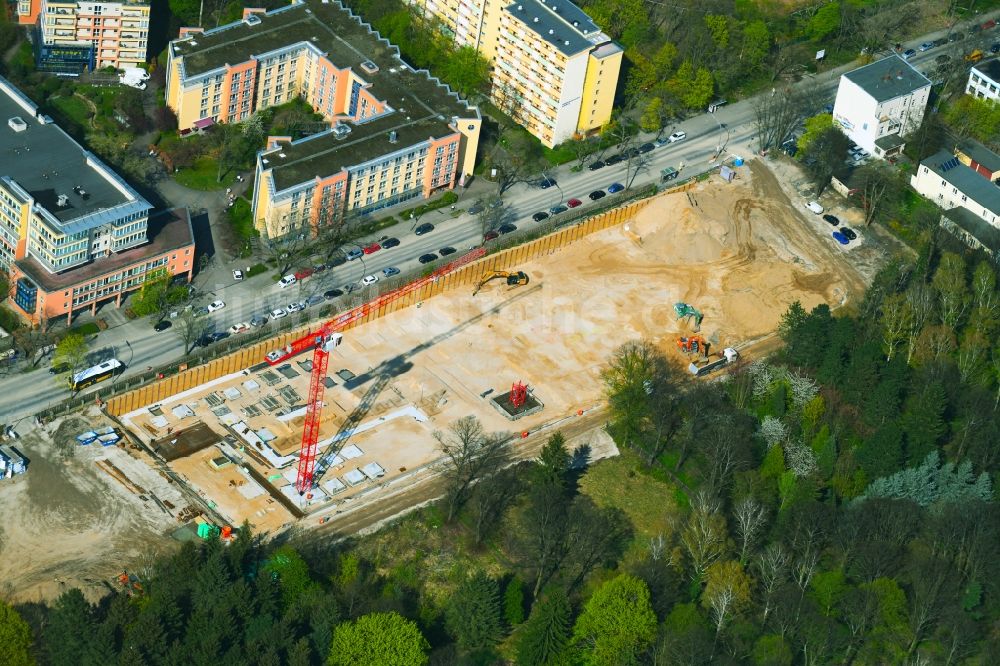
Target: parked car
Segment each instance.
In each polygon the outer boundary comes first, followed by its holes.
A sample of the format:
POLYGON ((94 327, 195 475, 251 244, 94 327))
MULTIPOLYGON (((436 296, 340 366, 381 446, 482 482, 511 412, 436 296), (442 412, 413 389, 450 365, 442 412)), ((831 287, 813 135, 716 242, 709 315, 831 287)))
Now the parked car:
POLYGON ((226 307, 225 301, 217 300, 210 303, 207 307, 208 312, 212 313, 222 309, 226 307))
POLYGON ((623 191, 626 188, 621 184, 616 182, 609 186, 607 191, 612 194, 623 191))
POLYGON ((249 322, 241 322, 231 326, 228 330, 230 334, 238 334, 250 330, 251 326, 249 322))
POLYGON ((391 277, 399 274, 400 270, 396 267, 391 266, 383 269, 382 272, 384 277, 391 277))
POLYGON ((327 265, 324 263, 317 263, 319 264, 314 264, 312 268, 314 273, 319 273, 327 271, 327 265))
POLYGON ((288 313, 293 313, 301 311, 305 309, 306 303, 302 301, 297 302, 293 302, 288 304, 285 308, 288 313))
POLYGON ((230 337, 230 333, 226 332, 214 332, 207 335, 213 342, 217 342, 225 339, 230 337))
POLYGON ((569 209, 563 205, 558 205, 550 208, 549 211, 549 215, 557 215, 569 209))
POLYGON ((533 214, 532 219, 537 222, 543 221, 549 217, 549 213, 540 211, 533 214))
POLYGON ((294 272, 294 277, 298 280, 303 280, 309 277, 314 274, 314 269, 310 267, 306 268, 302 268, 294 272))
POLYGON ((601 160, 597 160, 588 166, 588 170, 593 171, 599 170, 605 166, 605 162, 601 160))
POLYGON ((567 201, 567 205, 570 209, 578 207, 582 205, 582 201, 576 198, 572 198, 567 201))
POLYGON ((624 160, 623 156, 618 154, 614 154, 604 159, 605 165, 610 166, 620 163, 624 160))
POLYGON ((831 214, 823 214, 823 220, 830 224, 834 226, 838 226, 840 222, 838 218, 831 214))
POLYGON ((232 272, 235 281, 242 281, 244 278, 244 272, 238 269, 234 269, 232 272))
POLYGON ((418 236, 423 235, 430 232, 434 230, 434 225, 430 223, 423 223, 414 229, 414 234, 418 236))
POLYGON ((249 323, 250 327, 260 327, 264 325, 269 321, 267 316, 263 315, 256 315, 251 318, 249 323))
POLYGON ((271 311, 268 316, 272 319, 280 319, 286 317, 289 313, 283 308, 279 307, 271 311))
POLYGON ((670 141, 668 137, 658 137, 654 142, 656 146, 662 146, 667 144, 671 142, 670 141))
POLYGON ((373 242, 363 247, 363 252, 366 256, 374 253, 382 249, 382 246, 377 242, 373 242))
POLYGON ((932 42, 923 42, 919 47, 920 52, 924 52, 934 48, 934 43, 932 42))
POLYGON ((352 248, 352 249, 345 251, 345 256, 348 261, 352 261, 359 258, 365 254, 361 248, 352 248))
POLYGON ((677 131, 668 136, 668 143, 672 143, 684 140, 686 137, 686 133, 683 131, 677 131))
POLYGON ((850 240, 852 241, 857 239, 857 233, 853 230, 845 226, 840 228, 840 233, 850 240))
POLYGON ((991 54, 995 54, 1000 53, 1000 43, 995 43, 990 46, 989 50, 991 54))
POLYGON ((362 277, 361 283, 365 286, 369 286, 375 284, 379 279, 377 275, 372 274, 362 277))
POLYGON ((324 299, 331 300, 338 297, 343 295, 344 293, 342 290, 334 288, 326 291, 322 294, 324 299))
POLYGON ((815 214, 820 215, 824 214, 824 209, 818 202, 814 201, 810 201, 805 204, 806 208, 815 214))
POLYGON ((424 264, 430 263, 438 259, 437 255, 433 253, 428 253, 421 255, 418 259, 419 263, 424 264))
POLYGON ((313 294, 307 298, 305 302, 307 307, 315 305, 324 301, 324 296, 321 294, 313 294))
POLYGON ((500 234, 495 230, 490 230, 484 234, 484 241, 489 241, 494 240, 498 238, 500 234))
POLYGON ((347 257, 342 253, 338 254, 335 254, 325 265, 327 269, 331 269, 344 264, 347 262, 347 257))
POLYGON ((606 196, 606 193, 602 190, 595 190, 588 195, 591 200, 594 201, 598 200, 606 196))
POLYGON ((849 241, 843 234, 837 231, 832 232, 832 236, 839 244, 844 245, 848 245, 849 241))
POLYGON ((286 275, 279 280, 278 283, 279 288, 284 288, 295 284, 297 280, 294 275, 286 275))
POLYGON ((500 226, 497 230, 500 235, 511 233, 517 230, 516 224, 507 223, 500 226))
POLYGON ((639 148, 639 152, 643 154, 653 151, 655 148, 655 144, 650 142, 642 144, 639 148))
POLYGON ((442 257, 450 255, 456 253, 456 249, 450 246, 443 247, 438 252, 442 257))
POLYGON ((165 319, 158 322, 153 326, 153 330, 157 332, 161 332, 166 330, 172 327, 172 323, 169 319, 165 319))
POLYGON ((485 204, 480 201, 476 201, 468 210, 469 214, 475 215, 481 212, 485 209, 485 204))
POLYGON ((50 366, 49 371, 52 374, 61 374, 69 372, 73 368, 67 363, 58 363, 50 366))
POLYGON ((388 237, 381 241, 381 245, 383 249, 389 249, 400 245, 400 239, 393 237, 388 237))
POLYGON ((556 185, 557 185, 557 181, 553 177, 546 176, 539 184, 540 189, 548 189, 556 185))

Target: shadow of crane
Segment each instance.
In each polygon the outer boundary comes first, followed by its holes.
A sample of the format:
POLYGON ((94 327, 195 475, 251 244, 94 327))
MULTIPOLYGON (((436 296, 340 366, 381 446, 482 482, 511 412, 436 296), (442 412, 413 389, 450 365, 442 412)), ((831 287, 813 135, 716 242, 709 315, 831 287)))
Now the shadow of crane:
POLYGON ((345 419, 334 439, 335 444, 317 461, 313 484, 318 484, 335 455, 346 446, 353 432, 371 410, 378 398, 393 379, 409 371, 413 366, 411 358, 451 338, 488 317, 496 314, 509 306, 541 289, 541 285, 537 284, 516 294, 503 302, 476 315, 450 329, 435 336, 404 352, 384 361, 374 368, 353 378, 344 384, 344 389, 351 390, 374 380, 368 388, 358 404, 345 419))

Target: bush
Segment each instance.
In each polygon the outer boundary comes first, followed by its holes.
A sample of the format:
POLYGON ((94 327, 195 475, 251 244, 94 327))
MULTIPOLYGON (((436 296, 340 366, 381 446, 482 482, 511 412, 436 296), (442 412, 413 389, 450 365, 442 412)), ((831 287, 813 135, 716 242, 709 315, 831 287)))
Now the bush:
POLYGON ((268 268, 265 264, 259 263, 250 267, 247 272, 247 278, 262 274, 267 272, 268 268))
POLYGON ((85 336, 96 335, 100 330, 98 326, 95 322, 88 322, 72 328, 67 331, 67 334, 74 333, 85 336))

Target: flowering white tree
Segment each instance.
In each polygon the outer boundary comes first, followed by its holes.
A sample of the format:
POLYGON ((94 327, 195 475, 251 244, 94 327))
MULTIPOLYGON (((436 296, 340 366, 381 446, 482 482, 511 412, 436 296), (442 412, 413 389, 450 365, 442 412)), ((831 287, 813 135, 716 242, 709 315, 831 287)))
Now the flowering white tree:
POLYGON ((815 381, 810 378, 796 374, 790 374, 789 381, 790 391, 793 403, 797 407, 801 407, 807 403, 815 397, 819 390, 815 381))
POLYGON ((784 450, 786 462, 788 469, 793 472, 795 477, 800 478, 808 476, 817 470, 817 464, 815 455, 809 447, 799 443, 788 442, 785 446, 784 450))
POLYGON ((760 434, 767 443, 769 449, 775 445, 785 441, 788 435, 786 426, 781 420, 773 416, 769 415, 762 420, 759 430, 760 434))

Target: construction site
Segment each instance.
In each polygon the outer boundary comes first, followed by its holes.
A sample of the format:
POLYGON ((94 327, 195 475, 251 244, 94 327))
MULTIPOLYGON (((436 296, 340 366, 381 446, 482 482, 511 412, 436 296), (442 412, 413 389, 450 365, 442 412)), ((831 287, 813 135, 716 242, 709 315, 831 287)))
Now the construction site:
MULTIPOLYGON (((757 160, 739 168, 734 182, 711 178, 615 210, 540 239, 487 256, 471 254, 412 291, 357 313, 340 314, 225 362, 110 401, 101 409, 142 454, 131 455, 151 467, 162 465, 185 491, 205 504, 199 535, 248 523, 257 531, 274 533, 294 525, 347 532, 373 526, 393 513, 376 509, 382 503, 401 510, 431 497, 441 455, 436 435, 461 418, 474 415, 488 432, 510 433, 517 454, 530 457, 542 440, 557 429, 598 430, 604 422, 601 371, 617 346, 635 339, 649 339, 697 379, 742 358, 751 360, 768 348, 783 313, 794 300, 808 309, 824 302, 834 309, 860 298, 883 253, 861 242, 846 250, 832 242, 822 224, 788 197, 767 167, 757 160)), ((587 440, 593 458, 614 454, 614 444, 597 436, 587 440)), ((197 505, 174 498, 172 517, 181 525, 180 505, 197 505)), ((15 543, 7 533, 3 554, 15 543)))

